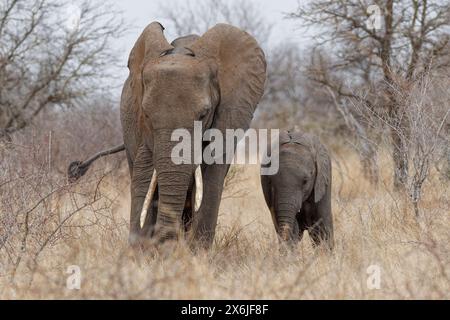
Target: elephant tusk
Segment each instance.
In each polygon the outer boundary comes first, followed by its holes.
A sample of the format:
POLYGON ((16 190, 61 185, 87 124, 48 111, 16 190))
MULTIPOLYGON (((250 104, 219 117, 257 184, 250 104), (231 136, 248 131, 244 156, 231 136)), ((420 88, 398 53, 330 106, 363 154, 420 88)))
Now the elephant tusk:
POLYGON ((157 183, 157 175, 156 170, 154 170, 147 194, 146 195, 142 209, 140 216, 140 223, 141 229, 144 225, 144 224, 148 211, 149 206, 153 198, 157 183))
POLYGON ((200 164, 195 171, 195 187, 196 185, 195 192, 195 212, 197 212, 199 210, 202 203, 203 193, 203 183, 201 167, 200 164))

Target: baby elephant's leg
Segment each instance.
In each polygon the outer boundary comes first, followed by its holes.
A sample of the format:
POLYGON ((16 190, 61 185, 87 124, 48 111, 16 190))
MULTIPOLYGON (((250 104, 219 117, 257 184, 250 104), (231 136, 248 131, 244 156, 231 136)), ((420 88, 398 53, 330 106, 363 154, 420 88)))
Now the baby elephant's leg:
POLYGON ((298 236, 298 240, 299 242, 302 240, 304 231, 307 230, 307 225, 308 225, 306 217, 306 211, 308 210, 304 210, 304 208, 297 214, 296 218, 298 225, 298 233, 297 231, 298 236))
POLYGON ((330 200, 325 197, 315 204, 310 212, 309 211, 308 231, 314 245, 316 246, 322 244, 327 245, 330 250, 334 247, 333 230, 333 226, 331 210, 331 205, 330 200))

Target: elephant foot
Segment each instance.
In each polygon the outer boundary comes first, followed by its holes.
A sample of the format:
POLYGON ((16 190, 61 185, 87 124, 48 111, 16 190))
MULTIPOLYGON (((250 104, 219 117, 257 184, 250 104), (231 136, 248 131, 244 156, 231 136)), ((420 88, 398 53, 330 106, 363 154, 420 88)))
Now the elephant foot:
POLYGON ((279 243, 279 252, 281 256, 285 256, 289 254, 290 253, 294 252, 297 247, 298 241, 297 241, 293 239, 286 241, 280 240, 279 243))
POLYGON ((149 246, 150 239, 148 239, 137 233, 130 233, 128 239, 128 243, 131 249, 134 250, 142 251, 147 247, 149 246))
POLYGON ((130 232, 129 235, 128 239, 128 243, 130 247, 134 248, 138 246, 140 242, 140 238, 139 234, 132 232, 130 232))
POLYGON ((131 250, 136 254, 141 257, 145 256, 146 257, 154 258, 159 256, 159 251, 158 247, 157 242, 154 238, 146 237, 142 237, 144 236, 134 233, 130 233, 128 240, 129 246, 131 250))
POLYGON ((315 249, 319 249, 330 253, 332 252, 334 248, 334 244, 333 240, 320 238, 312 241, 312 244, 315 249))
POLYGON ((206 236, 198 238, 194 237, 190 237, 187 239, 190 250, 194 253, 196 253, 204 251, 208 251, 212 248, 213 244, 213 237, 207 236, 206 236))

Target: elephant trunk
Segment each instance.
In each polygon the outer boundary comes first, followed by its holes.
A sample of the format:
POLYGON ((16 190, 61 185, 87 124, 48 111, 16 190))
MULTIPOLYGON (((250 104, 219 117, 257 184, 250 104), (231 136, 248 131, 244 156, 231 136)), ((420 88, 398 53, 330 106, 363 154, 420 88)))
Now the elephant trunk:
POLYGON ((190 183, 192 175, 192 170, 189 169, 184 172, 180 171, 175 173, 170 171, 164 172, 160 172, 158 175, 159 197, 157 218, 155 231, 158 238, 162 241, 172 239, 176 239, 181 228, 182 215, 184 208, 187 193, 190 183))
POLYGON ((278 227, 277 231, 280 238, 283 242, 292 242, 298 237, 295 233, 299 227, 296 227, 297 222, 296 215, 299 209, 296 203, 291 199, 282 198, 278 201, 276 210, 277 214, 277 223, 278 227))
POLYGON ((188 163, 177 164, 178 159, 174 159, 172 153, 173 147, 180 142, 176 142, 171 141, 171 131, 165 131, 155 135, 154 154, 154 160, 159 194, 157 218, 155 228, 155 236, 161 241, 178 238, 178 234, 181 230, 182 215, 184 208, 188 190, 193 180, 196 165, 188 163))

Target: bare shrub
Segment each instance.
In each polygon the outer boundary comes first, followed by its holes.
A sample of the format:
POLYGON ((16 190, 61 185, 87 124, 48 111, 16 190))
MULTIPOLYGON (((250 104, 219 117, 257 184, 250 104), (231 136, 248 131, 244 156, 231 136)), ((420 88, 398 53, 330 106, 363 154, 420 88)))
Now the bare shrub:
MULTIPOLYGON (((297 10, 288 16, 299 20, 304 27, 315 27, 314 48, 328 62, 326 69, 318 70, 313 63, 309 75, 310 79, 330 89, 339 97, 363 100, 366 106, 375 110, 388 108, 390 127, 407 126, 403 121, 401 106, 402 102, 395 99, 397 95, 392 90, 399 78, 406 83, 420 78, 433 61, 433 70, 444 70, 449 67, 449 47, 450 5, 446 2, 438 1, 395 1, 391 0, 375 1, 314 0, 299 4, 297 10), (370 5, 375 5, 379 12, 377 18, 380 25, 371 27, 368 23, 371 19, 368 9, 370 5)), ((408 174, 407 141, 397 134, 397 130, 391 130, 392 156, 395 165, 393 182, 396 189, 404 188, 408 174)))
POLYGON ((8 135, 24 128, 34 121, 37 116, 55 106, 69 107, 84 104, 89 96, 107 91, 114 84, 115 66, 117 62, 117 56, 111 45, 112 39, 121 36, 126 28, 111 4, 98 1, 87 1, 13 0, 6 0, 0 7, 0 134, 8 135))
POLYGON ((39 268, 47 253, 57 247, 65 246, 86 234, 90 228, 106 228, 111 232, 124 222, 102 218, 109 215, 112 206, 119 194, 109 194, 106 198, 103 189, 117 184, 126 174, 121 169, 124 164, 124 157, 112 157, 102 160, 90 175, 75 185, 67 183, 66 171, 67 165, 73 159, 90 153, 101 145, 107 146, 116 141, 122 141, 116 113, 107 100, 99 97, 83 107, 46 111, 35 118, 33 124, 16 133, 13 142, 3 142, 0 149, 0 270, 7 280, 16 286, 19 281, 29 286, 34 280, 39 268))
POLYGON ((196 34, 201 35, 218 23, 228 23, 241 28, 254 36, 265 49, 272 30, 272 25, 265 19, 260 10, 254 2, 246 0, 242 1, 206 0, 188 0, 179 5, 174 6, 167 2, 160 2, 159 11, 161 15, 169 21, 169 29, 175 29, 176 36, 183 36, 191 34, 196 34))
MULTIPOLYGON (((374 111, 361 100, 357 102, 353 101, 354 110, 364 118, 368 127, 380 122, 391 131, 395 131, 397 136, 405 141, 405 149, 398 150, 398 155, 410 160, 411 164, 409 170, 405 172, 404 187, 414 208, 415 215, 419 217, 419 203, 423 195, 423 189, 424 183, 430 176, 432 168, 437 167, 442 160, 442 155, 446 152, 449 141, 448 137, 443 134, 450 115, 449 103, 450 99, 447 88, 448 78, 432 72, 427 72, 414 81, 407 82, 401 81, 396 82, 391 89, 395 96, 396 101, 399 101, 398 115, 402 120, 393 122, 388 109, 384 112, 374 111)), ((383 139, 384 146, 389 146, 390 139, 383 139)))
MULTIPOLYGON (((103 197, 100 185, 106 174, 98 172, 88 181, 84 181, 83 185, 68 185, 64 175, 52 174, 49 170, 47 148, 39 147, 46 144, 35 143, 33 140, 28 142, 23 141, 20 145, 15 144, 9 146, 7 155, 2 155, 2 160, 0 166, 0 205, 1 209, 0 224, 0 262, 2 273, 15 285, 17 273, 22 275, 18 281, 24 281, 30 285, 33 281, 36 269, 44 252, 49 250, 56 245, 63 245, 74 240, 79 232, 83 233, 90 227, 96 225, 95 216, 104 214, 111 206, 112 201, 103 197), (89 219, 77 219, 77 215, 82 215, 89 211, 89 219)), ((41 136, 32 138, 38 140, 41 136)))
POLYGON ((408 91, 404 92, 397 90, 395 91, 398 96, 398 100, 403 102, 402 108, 405 112, 404 116, 407 120, 407 127, 398 127, 394 129, 407 141, 408 151, 411 161, 412 167, 408 174, 407 184, 406 186, 417 217, 419 216, 419 203, 423 194, 423 185, 425 180, 429 178, 431 168, 439 160, 439 156, 449 143, 449 139, 443 140, 441 136, 445 126, 450 116, 450 106, 449 108, 450 96, 446 93, 447 88, 442 88, 442 79, 435 79, 431 74, 424 74, 422 77, 414 82, 408 91), (436 99, 436 93, 438 97, 447 96, 448 100, 441 104, 436 99))

